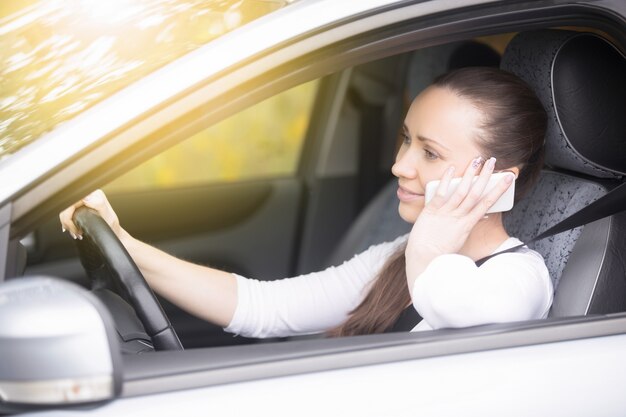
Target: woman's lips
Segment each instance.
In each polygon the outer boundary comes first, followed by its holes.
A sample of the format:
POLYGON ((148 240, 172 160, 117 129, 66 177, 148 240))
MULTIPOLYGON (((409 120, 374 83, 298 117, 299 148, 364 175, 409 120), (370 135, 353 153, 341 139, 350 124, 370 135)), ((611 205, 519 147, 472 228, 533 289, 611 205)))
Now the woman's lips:
POLYGON ((398 187, 397 195, 400 201, 405 202, 411 202, 422 198, 425 196, 422 194, 414 193, 409 191, 401 186, 398 187))

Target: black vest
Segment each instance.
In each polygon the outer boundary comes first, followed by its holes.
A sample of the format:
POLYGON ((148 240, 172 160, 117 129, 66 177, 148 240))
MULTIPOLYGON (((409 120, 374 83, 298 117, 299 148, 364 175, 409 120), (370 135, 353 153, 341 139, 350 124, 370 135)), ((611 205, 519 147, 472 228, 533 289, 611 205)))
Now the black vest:
POLYGON ((418 314, 413 305, 409 305, 408 307, 404 309, 394 324, 391 328, 385 331, 386 333, 391 332, 407 332, 412 330, 423 318, 418 314))

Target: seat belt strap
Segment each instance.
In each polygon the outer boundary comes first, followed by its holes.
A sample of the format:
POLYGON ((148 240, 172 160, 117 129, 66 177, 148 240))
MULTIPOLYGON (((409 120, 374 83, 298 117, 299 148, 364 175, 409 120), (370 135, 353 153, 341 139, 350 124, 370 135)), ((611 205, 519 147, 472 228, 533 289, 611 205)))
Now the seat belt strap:
POLYGON ((524 246, 545 238, 592 222, 626 210, 626 182, 616 187, 600 198, 546 230, 529 241, 505 250, 501 251, 480 259, 475 262, 478 267, 489 259, 495 256, 505 253, 513 252, 524 246))

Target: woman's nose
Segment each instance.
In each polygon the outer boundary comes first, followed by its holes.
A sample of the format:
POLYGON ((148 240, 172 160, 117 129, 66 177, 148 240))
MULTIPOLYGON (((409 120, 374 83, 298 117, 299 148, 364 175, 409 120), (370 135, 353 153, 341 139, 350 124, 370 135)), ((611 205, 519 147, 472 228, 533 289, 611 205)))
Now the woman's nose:
POLYGON ((400 150, 396 158, 396 160, 392 168, 392 173, 397 177, 401 177, 411 179, 416 178, 418 174, 417 167, 416 153, 410 149, 408 150, 400 150))

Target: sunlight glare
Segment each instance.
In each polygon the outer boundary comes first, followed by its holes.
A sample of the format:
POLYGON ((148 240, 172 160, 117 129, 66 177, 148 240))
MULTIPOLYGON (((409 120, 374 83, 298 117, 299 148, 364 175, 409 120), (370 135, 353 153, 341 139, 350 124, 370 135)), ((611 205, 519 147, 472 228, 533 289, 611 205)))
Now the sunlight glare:
POLYGON ((74 0, 83 12, 92 19, 100 23, 104 23, 115 24, 120 23, 133 16, 143 11, 143 9, 137 1, 133 0, 109 0, 105 1, 101 0, 74 0))

